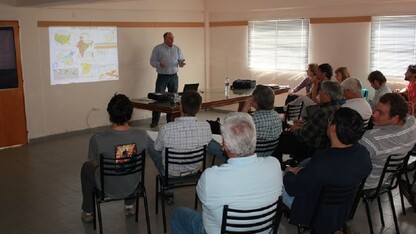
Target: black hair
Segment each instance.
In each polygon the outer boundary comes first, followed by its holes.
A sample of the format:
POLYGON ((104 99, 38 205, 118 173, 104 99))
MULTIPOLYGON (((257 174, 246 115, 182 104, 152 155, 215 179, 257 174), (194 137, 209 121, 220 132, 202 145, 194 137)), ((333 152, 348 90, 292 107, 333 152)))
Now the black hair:
POLYGON ((262 85, 257 85, 252 94, 253 98, 253 99, 257 104, 259 110, 270 110, 274 109, 275 96, 274 92, 270 87, 262 85))
POLYGON ((181 98, 181 103, 182 111, 186 114, 190 116, 194 116, 199 112, 202 101, 202 98, 198 92, 190 90, 191 91, 188 91, 184 92, 181 98))
POLYGON ((351 144, 356 144, 362 136, 364 132, 364 122, 361 116, 357 111, 347 107, 342 107, 335 112, 330 123, 336 125, 336 134, 341 143, 348 145, 351 144))
POLYGON ((326 63, 325 63, 318 65, 318 69, 323 73, 325 73, 327 78, 330 79, 333 75, 333 69, 330 64, 326 63))
POLYGON ((115 94, 111 99, 107 107, 107 111, 109 115, 109 120, 113 123, 118 125, 122 125, 128 122, 131 118, 133 111, 133 105, 130 100, 126 95, 122 94, 115 94))
POLYGON ((399 120, 404 121, 408 113, 409 107, 406 101, 402 95, 398 93, 387 93, 380 97, 379 102, 385 104, 390 105, 390 114, 389 112, 390 117, 392 117, 396 115, 399 116, 399 120))

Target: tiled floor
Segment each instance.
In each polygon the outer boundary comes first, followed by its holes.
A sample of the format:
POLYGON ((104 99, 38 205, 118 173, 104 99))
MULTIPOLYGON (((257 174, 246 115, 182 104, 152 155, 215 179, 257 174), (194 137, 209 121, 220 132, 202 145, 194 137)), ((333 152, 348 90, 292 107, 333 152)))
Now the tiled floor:
MULTIPOLYGON (((88 141, 94 130, 88 133, 78 134, 71 136, 58 138, 41 143, 34 143, 24 146, 0 150, 0 158, 2 162, 0 173, 0 233, 96 233, 91 224, 83 224, 80 219, 81 207, 80 167, 87 157, 88 141)), ((115 202, 102 206, 104 233, 147 233, 142 200, 140 200, 139 224, 134 223, 134 217, 125 218, 122 202, 115 202)), ((146 185, 148 196, 152 233, 163 233, 161 210, 157 216, 154 207, 155 183, 156 171, 151 160, 147 160, 146 171, 146 185)), ((395 195, 396 210, 400 224, 401 233, 416 233, 416 215, 411 209, 409 204, 405 202, 408 211, 406 216, 402 215, 399 196, 395 195)), ((373 222, 376 233, 395 233, 394 226, 386 196, 383 201, 386 226, 381 228, 379 214, 374 201, 373 207, 373 222)), ((194 189, 176 189, 174 205, 167 205, 168 234, 170 231, 169 224, 171 211, 176 207, 180 206, 193 207, 194 189)), ((364 206, 361 202, 351 226, 356 233, 369 233, 364 206)), ((281 234, 290 233, 297 233, 295 226, 288 224, 284 217, 279 228, 281 234)), ((201 119, 214 119, 224 113, 210 112, 204 112, 197 116, 201 119)), ((148 122, 137 127, 148 128, 148 122)))

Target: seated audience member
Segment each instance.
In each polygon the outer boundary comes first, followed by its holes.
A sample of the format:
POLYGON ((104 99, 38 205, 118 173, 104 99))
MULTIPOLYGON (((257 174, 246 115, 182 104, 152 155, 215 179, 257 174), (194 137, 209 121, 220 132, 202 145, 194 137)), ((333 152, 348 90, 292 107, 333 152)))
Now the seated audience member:
MULTIPOLYGON (((256 128, 257 140, 273 140, 278 139, 282 131, 282 123, 278 114, 274 109, 275 94, 271 88, 267 86, 261 85, 257 85, 253 92, 252 97, 249 97, 245 102, 241 112, 247 112, 252 107, 257 110, 252 116, 252 118, 256 128)), ((220 143, 212 139, 208 147, 208 152, 226 161, 227 157, 224 151, 222 151, 220 143)), ((260 157, 265 156, 270 156, 271 152, 270 153, 264 153, 256 155, 260 157)))
MULTIPOLYGON (((88 223, 93 221, 93 206, 92 195, 94 186, 100 186, 100 172, 99 167, 100 153, 107 157, 116 157, 116 154, 123 153, 127 148, 132 153, 140 153, 147 145, 148 136, 146 131, 130 127, 128 122, 131 118, 133 110, 133 106, 128 97, 122 94, 115 94, 108 104, 107 109, 111 123, 111 128, 103 132, 94 134, 91 138, 89 144, 88 161, 83 164, 81 171, 81 182, 83 199, 82 204, 82 212, 81 216, 83 221, 88 223)), ((106 181, 105 187, 108 194, 112 197, 126 197, 133 193, 139 183, 140 175, 136 173, 120 180, 115 179, 106 181)), ((132 215, 136 212, 133 207, 134 199, 130 200, 125 200, 125 211, 126 215, 132 215)))
POLYGON ((415 113, 416 107, 416 65, 409 65, 407 70, 405 74, 405 80, 409 82, 408 86, 404 89, 400 91, 396 90, 396 92, 400 92, 402 94, 407 98, 409 107, 409 114, 416 116, 416 111, 415 113))
POLYGON ((310 97, 313 83, 312 82, 316 79, 318 67, 318 64, 314 63, 310 63, 312 64, 308 64, 308 67, 306 71, 307 76, 303 79, 301 83, 300 83, 294 88, 290 90, 288 95, 285 101, 285 105, 286 105, 290 102, 296 99, 300 96, 303 96, 296 93, 298 93, 298 92, 304 88, 305 88, 305 94, 310 97))
POLYGON ((320 94, 320 103, 314 107, 318 109, 304 122, 300 120, 294 122, 289 132, 283 132, 280 137, 277 149, 277 158, 281 161, 282 154, 290 154, 296 161, 300 161, 309 157, 318 149, 322 149, 328 147, 330 143, 326 133, 327 123, 329 117, 339 108, 338 101, 342 95, 340 86, 338 82, 329 80, 322 82, 320 94))
POLYGON ((172 217, 172 233, 177 234, 220 233, 222 220, 223 206, 228 204, 230 208, 243 209, 252 209, 262 207, 275 202, 281 194, 282 190, 282 172, 278 169, 280 166, 279 162, 273 157, 259 157, 254 153, 256 145, 256 130, 252 119, 247 113, 235 112, 227 115, 221 127, 223 139, 223 147, 229 158, 228 163, 206 169, 203 173, 199 181, 196 189, 200 200, 202 204, 202 212, 187 208, 178 208, 174 210, 172 217))
MULTIPOLYGON (((332 68, 329 64, 325 63, 318 66, 317 74, 316 79, 312 80, 313 84, 312 89, 310 95, 306 96, 302 96, 287 104, 294 105, 298 105, 302 103, 303 101, 303 108, 301 116, 306 119, 307 115, 306 108, 311 105, 315 105, 321 101, 319 101, 320 95, 321 85, 323 81, 330 80, 333 74, 333 70, 332 68)), ((284 110, 286 110, 286 107, 284 107, 284 110)))
POLYGON ((387 93, 391 93, 392 92, 386 83, 387 81, 385 77, 380 71, 377 70, 372 72, 368 75, 368 80, 375 91, 374 97, 370 100, 369 101, 371 107, 374 111, 376 105, 379 101, 380 97, 387 93))
MULTIPOLYGON (((149 147, 149 154, 159 172, 163 175, 165 174, 164 163, 165 165, 165 148, 170 148, 178 150, 190 151, 201 147, 208 144, 211 141, 212 137, 210 126, 206 121, 197 121, 196 115, 199 111, 202 103, 202 98, 198 92, 194 91, 187 91, 181 96, 180 107, 181 117, 174 118, 174 122, 170 122, 162 126, 154 143, 154 147, 149 147)), ((201 165, 193 164, 188 165, 173 165, 169 167, 169 176, 180 176, 181 173, 188 172, 197 171, 201 165)), ((173 193, 169 192, 165 196, 169 204, 173 202, 173 193)))
POLYGON ((357 111, 361 116, 365 122, 368 122, 372 115, 372 111, 371 107, 367 101, 362 95, 362 91, 361 93, 362 88, 361 83, 358 79, 354 78, 349 78, 344 80, 341 84, 341 88, 343 92, 343 95, 346 101, 342 106, 343 107, 348 107, 357 111))
POLYGON ((371 130, 367 130, 360 141, 360 144, 364 145, 370 153, 373 167, 372 171, 365 184, 365 189, 376 188, 380 178, 383 168, 388 156, 393 154, 398 155, 403 155, 408 153, 413 147, 416 141, 416 121, 414 116, 408 115, 408 106, 402 95, 395 93, 387 93, 380 98, 376 106, 372 117, 373 117, 374 128, 371 130))
POLYGON ((340 67, 335 70, 335 80, 339 82, 341 84, 345 79, 350 78, 350 74, 347 68, 348 67, 340 67))
MULTIPOLYGON (((285 170, 284 180, 283 201, 290 209, 290 216, 291 222, 305 225, 309 225, 316 204, 321 190, 325 186, 333 186, 348 187, 360 184, 365 177, 371 172, 371 160, 368 152, 364 146, 357 144, 363 133, 363 120, 357 111, 344 107, 337 110, 328 122, 327 133, 331 143, 331 147, 317 152, 306 165, 304 168, 300 167, 287 167, 285 170)), ((349 203, 341 205, 322 206, 318 215, 314 226, 317 233, 333 233, 343 226, 350 213, 354 198, 349 203), (325 213, 325 217, 321 216, 325 213)))

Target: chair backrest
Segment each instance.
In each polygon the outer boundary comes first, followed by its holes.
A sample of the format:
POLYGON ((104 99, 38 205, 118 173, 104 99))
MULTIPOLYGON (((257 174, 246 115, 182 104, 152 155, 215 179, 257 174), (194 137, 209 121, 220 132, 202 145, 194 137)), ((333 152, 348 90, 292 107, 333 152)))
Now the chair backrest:
POLYGON ((260 156, 270 156, 276 148, 279 142, 279 138, 271 140, 269 140, 257 139, 255 153, 256 153, 260 156))
POLYGON ((304 102, 299 103, 301 104, 294 105, 288 104, 287 107, 285 115, 285 122, 295 119, 299 119, 301 117, 301 113, 303 108, 304 102))
POLYGON ((404 155, 392 155, 388 156, 381 175, 380 178, 378 185, 376 189, 375 194, 376 195, 382 190, 385 188, 392 189, 396 187, 397 187, 397 179, 400 174, 401 174, 402 169, 406 166, 408 159, 411 154, 411 150, 410 152, 404 155))
POLYGON ((144 180, 145 172, 144 167, 145 169, 145 151, 144 149, 139 153, 133 153, 130 157, 118 158, 113 157, 113 158, 104 157, 104 155, 100 153, 100 168, 99 166, 100 174, 100 183, 101 181, 100 190, 100 195, 101 199, 105 199, 105 179, 109 177, 120 177, 119 179, 122 180, 122 178, 133 174, 140 173, 139 182, 143 184, 144 180))
POLYGON ((321 190, 319 197, 314 209, 310 223, 310 227, 312 228, 318 216, 321 205, 339 205, 346 204, 351 202, 351 210, 350 214, 345 214, 346 220, 350 217, 355 210, 355 206, 357 205, 366 180, 366 176, 359 184, 351 186, 324 186, 321 190))
POLYGON ((237 209, 230 208, 228 205, 224 205, 223 210, 221 229, 221 233, 257 233, 272 229, 272 233, 277 233, 277 232, 283 212, 282 209, 282 197, 279 197, 279 199, 271 204, 260 208, 254 209, 245 210, 237 209))
MULTIPOLYGON (((206 167, 206 145, 197 148, 189 151, 179 150, 174 149, 170 148, 165 148, 165 177, 167 182, 168 182, 169 174, 169 167, 172 167, 174 165, 179 166, 177 165, 184 166, 190 166, 195 168, 199 168, 200 172, 204 171, 206 167)), ((188 175, 186 171, 183 175, 188 175)))

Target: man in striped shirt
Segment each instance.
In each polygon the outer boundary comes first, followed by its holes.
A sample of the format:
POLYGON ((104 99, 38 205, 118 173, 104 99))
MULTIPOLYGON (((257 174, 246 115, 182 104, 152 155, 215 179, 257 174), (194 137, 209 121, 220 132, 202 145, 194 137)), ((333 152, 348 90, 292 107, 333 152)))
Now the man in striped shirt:
POLYGON ((416 142, 416 120, 414 116, 408 115, 408 105, 405 100, 400 94, 394 93, 387 93, 381 97, 374 110, 373 117, 374 128, 365 132, 365 133, 360 141, 361 144, 365 146, 370 153, 373 169, 366 182, 365 189, 369 189, 376 188, 378 183, 385 163, 389 155, 405 155, 412 149, 416 142))

